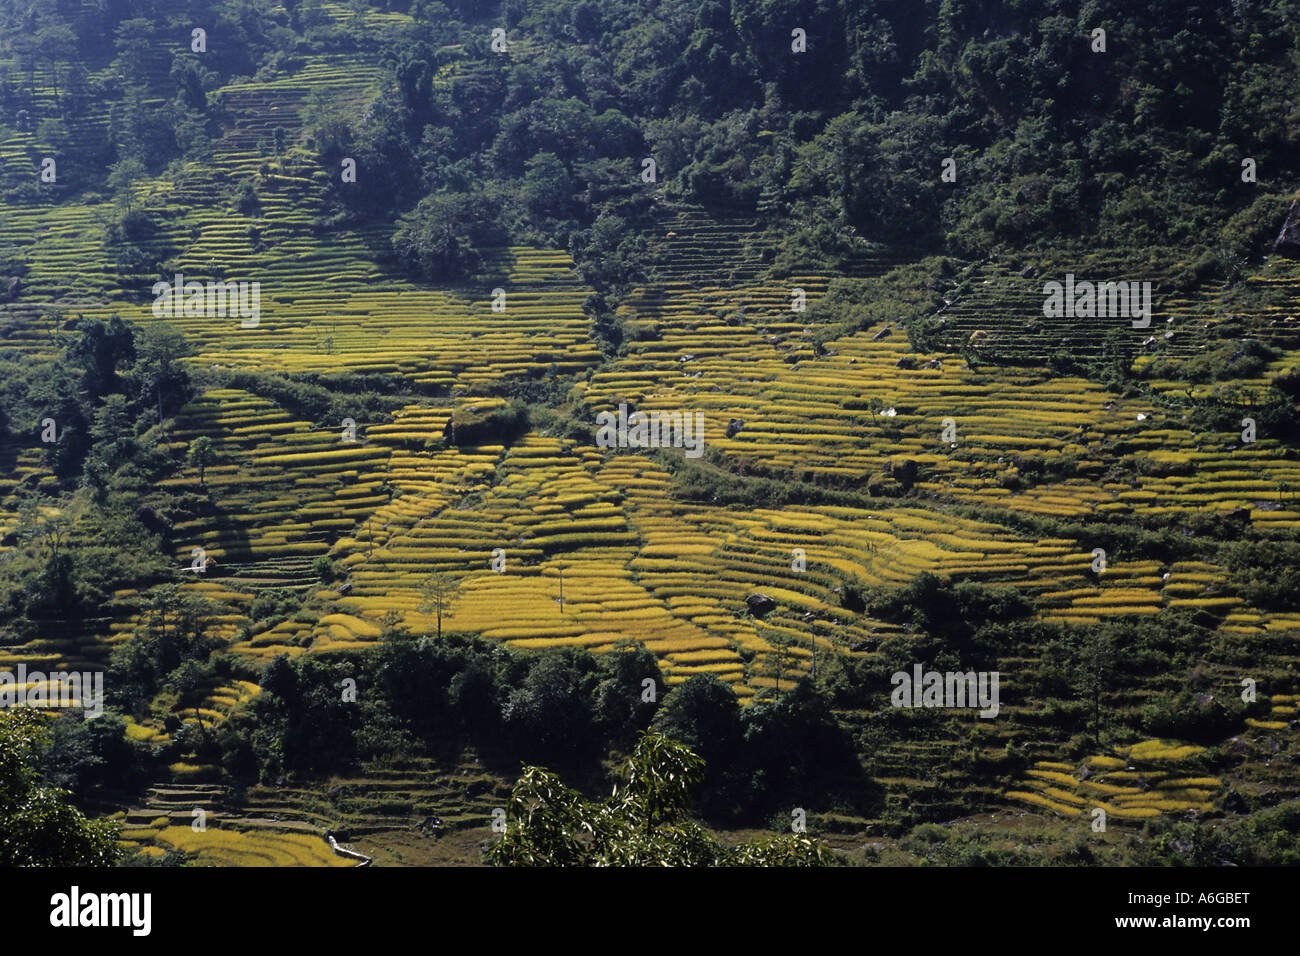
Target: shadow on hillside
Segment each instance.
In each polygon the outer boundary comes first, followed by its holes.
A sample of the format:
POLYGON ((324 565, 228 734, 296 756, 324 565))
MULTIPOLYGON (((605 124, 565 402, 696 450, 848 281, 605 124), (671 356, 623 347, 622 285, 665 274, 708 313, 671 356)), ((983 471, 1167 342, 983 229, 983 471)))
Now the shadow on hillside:
MULTIPOLYGON (((209 497, 203 505, 195 509, 192 517, 205 519, 205 532, 215 531, 225 553, 219 558, 208 558, 208 573, 215 569, 220 577, 234 572, 234 564, 251 562, 259 559, 253 553, 248 524, 240 520, 231 512, 221 507, 209 497)), ((188 545, 182 533, 173 535, 173 543, 179 548, 202 547, 201 541, 188 545)))

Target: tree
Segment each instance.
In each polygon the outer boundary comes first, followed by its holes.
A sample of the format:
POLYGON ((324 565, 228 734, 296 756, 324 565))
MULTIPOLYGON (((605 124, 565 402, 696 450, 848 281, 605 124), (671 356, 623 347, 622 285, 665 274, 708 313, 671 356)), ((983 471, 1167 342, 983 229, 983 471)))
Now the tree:
POLYGON ((1115 664, 1115 651, 1113 639, 1106 633, 1092 632, 1075 648, 1073 664, 1073 680, 1074 690, 1089 706, 1091 713, 1091 728, 1095 745, 1100 746, 1102 719, 1101 701, 1105 693, 1109 691, 1113 679, 1115 664))
POLYGON ((503 725, 524 753, 539 752, 554 758, 573 758, 591 749, 597 737, 593 716, 592 692, 595 676, 595 665, 588 655, 566 651, 549 651, 537 656, 521 685, 509 694, 502 708, 503 725))
POLYGON ((147 82, 147 70, 152 60, 151 55, 156 47, 156 25, 147 17, 139 17, 120 21, 115 30, 114 48, 118 54, 114 62, 114 68, 130 81, 137 83, 147 82))
MULTIPOLYGON (((135 419, 126 397, 121 394, 110 394, 96 411, 90 432, 92 442, 92 459, 102 463, 106 474, 111 472, 132 458, 138 449, 134 437, 135 419)), ((89 460, 85 470, 88 474, 91 469, 89 460)))
POLYGON ((187 462, 198 469, 200 484, 205 488, 205 468, 214 461, 215 455, 212 439, 208 436, 202 435, 194 439, 190 444, 187 456, 187 462))
POLYGON ((1032 605, 1012 587, 990 586, 968 581, 952 581, 927 571, 917 575, 907 586, 890 589, 878 589, 867 596, 867 607, 871 614, 889 621, 910 623, 946 647, 959 647, 967 644, 982 626, 1027 617, 1032 611, 1032 605))
POLYGON ((59 507, 55 500, 38 495, 23 500, 18 507, 18 521, 15 532, 19 541, 45 546, 47 560, 52 560, 57 558, 69 537, 77 517, 75 511, 65 507, 59 507))
POLYGON ((175 327, 164 324, 146 326, 135 339, 136 359, 128 374, 133 384, 133 392, 142 408, 147 405, 151 409, 156 409, 161 424, 166 413, 180 407, 189 396, 191 387, 188 374, 180 359, 192 351, 182 335, 175 327))
POLYGON ((35 435, 40 435, 46 427, 45 418, 52 418, 56 424, 55 440, 51 445, 41 445, 45 450, 51 470, 62 479, 71 479, 79 474, 86 454, 90 447, 90 426, 86 406, 81 397, 78 383, 70 368, 64 362, 44 366, 41 376, 30 379, 25 403, 32 411, 29 421, 35 435))
POLYGON ((437 636, 440 640, 442 636, 442 617, 444 608, 450 603, 451 596, 459 586, 459 581, 442 572, 434 572, 427 576, 422 586, 422 600, 419 607, 423 613, 436 612, 437 620, 437 636))
POLYGON ((743 745, 733 760, 739 804, 751 812, 772 811, 780 807, 807 806, 814 794, 841 793, 870 798, 872 785, 863 780, 851 740, 836 719, 827 697, 817 690, 810 679, 801 680, 780 696, 757 701, 743 712, 743 745))
POLYGON ((652 729, 682 742, 705 760, 706 771, 701 794, 700 810, 711 816, 731 815, 737 810, 734 798, 738 783, 731 772, 743 746, 743 729, 739 701, 733 688, 712 674, 699 674, 678 685, 667 695, 651 723, 652 729))
POLYGON ((141 626, 131 638, 116 648, 112 654, 113 692, 124 708, 133 710, 143 706, 175 671, 188 661, 207 662, 217 641, 208 637, 208 631, 220 609, 219 605, 199 593, 184 590, 177 583, 166 583, 152 589, 141 613, 141 626))
POLYGON ((631 742, 635 731, 644 730, 657 709, 658 694, 664 689, 665 682, 656 656, 642 645, 629 639, 616 643, 612 652, 600 655, 598 661, 600 669, 605 675, 596 686, 594 698, 594 712, 597 721, 613 740, 631 742), (653 681, 654 694, 646 694, 646 680, 653 681))
POLYGON ((499 866, 679 866, 778 865, 827 866, 835 862, 830 849, 803 835, 785 835, 768 841, 726 846, 714 838, 689 816, 690 792, 702 779, 704 762, 685 745, 657 733, 642 732, 631 757, 620 770, 612 795, 604 801, 589 801, 561 783, 557 776, 539 767, 526 767, 508 801, 505 835, 485 853, 489 863, 499 866))
POLYGON ((331 168, 338 168, 340 160, 352 153, 354 137, 345 111, 339 108, 339 104, 325 92, 317 87, 309 91, 306 105, 302 109, 303 122, 324 164, 331 168))
POLYGON ((707 762, 715 751, 719 757, 739 743, 742 734, 739 711, 739 703, 734 689, 711 674, 698 674, 674 688, 654 718, 653 725, 657 731, 680 740, 703 756, 707 762))
POLYGON ((68 358, 83 368, 82 384, 91 399, 96 401, 107 393, 118 390, 117 369, 120 364, 133 362, 136 356, 133 331, 116 313, 107 321, 81 319, 76 330, 81 334, 67 347, 68 358))
POLYGON ((482 268, 483 261, 475 246, 503 238, 495 223, 497 203, 488 194, 478 191, 470 194, 431 194, 422 199, 414 209, 399 220, 391 241, 397 258, 407 270, 429 281, 452 281, 466 278, 482 268))
POLYGON ((112 866, 122 857, 116 824, 107 819, 91 820, 70 804, 68 791, 41 785, 39 765, 40 752, 50 738, 45 715, 24 708, 0 713, 0 866, 112 866))
POLYGON ((202 111, 206 106, 206 93, 203 86, 204 72, 198 63, 198 58, 191 53, 175 56, 170 71, 170 79, 177 85, 177 100, 192 110, 202 111))
POLYGON ((561 218, 570 213, 576 188, 574 181, 559 158, 552 152, 540 152, 531 157, 525 165, 525 174, 521 187, 521 195, 527 208, 536 221, 540 222, 549 217, 561 218))
POLYGON ((113 190, 117 203, 123 208, 123 212, 128 215, 134 211, 134 188, 137 182, 146 177, 147 171, 143 163, 133 158, 126 158, 114 163, 110 169, 107 184, 113 190))
POLYGON ((77 38, 71 27, 60 20, 48 24, 37 31, 35 39, 35 51, 48 63, 55 102, 55 108, 60 110, 60 68, 77 56, 77 38))
POLYGON ((758 633, 774 648, 763 656, 759 670, 766 676, 774 676, 776 683, 776 692, 780 693, 782 679, 790 669, 792 655, 791 638, 782 632, 769 628, 761 628, 758 633))

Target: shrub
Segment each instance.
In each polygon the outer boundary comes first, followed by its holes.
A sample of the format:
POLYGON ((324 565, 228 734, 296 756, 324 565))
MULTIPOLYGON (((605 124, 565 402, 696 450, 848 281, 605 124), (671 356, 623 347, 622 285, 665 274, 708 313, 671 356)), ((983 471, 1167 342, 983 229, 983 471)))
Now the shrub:
POLYGON ((333 562, 327 556, 321 555, 314 560, 312 565, 313 573, 317 575, 323 583, 329 583, 336 579, 336 570, 333 562))

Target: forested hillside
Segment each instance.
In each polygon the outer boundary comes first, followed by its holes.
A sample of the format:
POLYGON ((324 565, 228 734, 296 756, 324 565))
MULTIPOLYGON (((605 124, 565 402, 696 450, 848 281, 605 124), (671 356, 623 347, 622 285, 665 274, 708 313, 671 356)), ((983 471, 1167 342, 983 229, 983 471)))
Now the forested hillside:
MULTIPOLYGON (((1300 504, 1300 215, 1300 19, 1286 0, 796 0, 424 2, 420 0, 14 0, 0 8, 0 670, 102 673, 105 712, 89 720, 78 707, 12 734, 86 814, 114 817, 123 862, 347 864, 322 838, 328 830, 379 864, 479 863, 524 766, 545 765, 585 795, 606 794, 623 758, 679 760, 640 731, 658 730, 703 758, 692 807, 713 833, 796 830, 857 863, 1274 864, 1300 861, 1300 504), (897 703, 897 676, 914 670, 1000 676, 996 711, 897 703), (673 448, 626 442, 628 410, 679 423, 673 448)), ((686 858, 674 862, 828 862, 808 840, 686 858)), ((533 860, 515 815, 489 862, 533 860)))

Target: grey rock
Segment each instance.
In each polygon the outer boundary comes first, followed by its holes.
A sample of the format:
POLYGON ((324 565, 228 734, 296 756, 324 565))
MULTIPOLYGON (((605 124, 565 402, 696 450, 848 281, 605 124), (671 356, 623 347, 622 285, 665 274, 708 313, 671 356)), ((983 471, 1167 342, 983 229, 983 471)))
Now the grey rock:
POLYGON ((746 603, 751 614, 757 617, 762 617, 768 614, 778 606, 776 601, 769 596, 758 592, 753 592, 746 597, 746 603))

